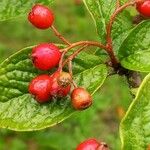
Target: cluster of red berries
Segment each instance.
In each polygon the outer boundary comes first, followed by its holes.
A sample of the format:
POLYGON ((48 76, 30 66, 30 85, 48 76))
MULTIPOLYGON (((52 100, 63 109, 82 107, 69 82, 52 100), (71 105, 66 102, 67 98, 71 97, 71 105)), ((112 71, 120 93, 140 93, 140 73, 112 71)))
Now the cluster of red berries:
MULTIPOLYGON (((57 97, 63 97, 67 96, 70 92, 71 90, 72 78, 70 74, 66 72, 64 72, 60 69, 57 70, 57 71, 50 75, 46 74, 40 75, 36 77, 30 82, 29 87, 29 93, 31 93, 35 98, 38 102, 43 103, 48 102, 52 100, 57 97)), ((62 54, 60 51, 59 47, 52 43, 45 43, 37 46, 32 49, 31 59, 32 59, 33 64, 37 69, 46 71, 54 68, 58 66, 61 59, 62 54)), ((46 29, 51 27, 54 21, 54 17, 52 11, 48 8, 42 5, 38 4, 32 8, 32 10, 28 16, 28 20, 36 27, 40 29, 46 29)), ((78 87, 80 88, 74 88, 71 93, 71 99, 73 107, 77 110, 82 110, 88 108, 92 103, 92 98, 90 94, 83 88, 78 87)))
MULTIPOLYGON (((51 75, 44 74, 37 77, 32 80, 29 86, 29 92, 33 95, 34 95, 37 101, 41 103, 46 102, 47 102, 53 99, 53 97, 64 97, 68 95, 70 93, 71 89, 72 78, 69 73, 65 72, 63 72, 59 69, 51 75)), ((57 67, 61 59, 62 54, 61 54, 60 50, 55 44, 51 43, 45 43, 37 46, 33 48, 31 57, 32 57, 33 64, 37 69, 44 70, 49 70, 55 67, 57 67)), ((47 29, 51 27, 52 27, 54 20, 54 16, 52 12, 48 7, 38 4, 32 7, 32 9, 28 16, 28 20, 36 27, 40 29, 47 29)), ((80 110, 84 109, 88 107, 92 104, 92 98, 90 94, 83 88, 74 88, 71 94, 71 98, 73 107, 78 110, 80 110)), ((136 7, 140 14, 146 17, 150 17, 150 0, 137 0, 136 5, 136 7)))
POLYGON ((103 142, 99 142, 95 139, 89 139, 81 143, 77 146, 76 150, 108 150, 108 146, 104 143, 103 142))
POLYGON ((137 11, 143 16, 149 18, 150 18, 150 0, 138 0, 136 4, 137 11))

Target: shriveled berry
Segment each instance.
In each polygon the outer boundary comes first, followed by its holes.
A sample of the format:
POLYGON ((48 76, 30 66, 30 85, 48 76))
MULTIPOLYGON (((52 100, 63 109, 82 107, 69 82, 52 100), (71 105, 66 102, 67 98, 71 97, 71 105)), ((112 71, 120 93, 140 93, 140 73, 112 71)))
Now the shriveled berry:
POLYGON ((73 107, 77 110, 82 110, 86 109, 92 105, 92 98, 88 91, 87 91, 83 88, 76 88, 72 91, 71 95, 71 99, 73 107))
POLYGON ((55 97, 64 97, 68 95, 70 91, 71 87, 70 83, 68 86, 64 87, 58 84, 58 78, 60 75, 60 71, 56 71, 55 73, 51 75, 52 81, 51 87, 50 94, 55 97))
POLYGON ((47 29, 52 26, 52 25, 54 21, 54 16, 51 10, 47 7, 40 4, 36 4, 32 9, 28 16, 28 20, 36 27, 40 29, 47 29))
POLYGON ((97 150, 100 145, 100 143, 95 139, 89 139, 83 142, 77 146, 76 150, 97 150))
POLYGON ((63 87, 66 87, 71 84, 72 77, 71 77, 69 73, 65 72, 61 72, 57 79, 58 84, 63 87))
POLYGON ((99 142, 95 139, 89 139, 87 140, 86 140, 78 145, 76 149, 77 150, 109 150, 108 146, 104 143, 103 142, 99 142))
POLYGON ((146 17, 150 18, 150 0, 140 0, 142 1, 137 1, 136 6, 138 12, 142 15, 146 17))
POLYGON ((60 52, 58 47, 55 45, 51 43, 50 44, 46 43, 42 44, 41 44, 33 48, 31 56, 32 58, 33 64, 37 69, 44 70, 48 70, 53 68, 57 66, 59 63, 61 56, 61 52, 60 52))
POLYGON ((43 103, 48 101, 51 100, 51 96, 49 90, 50 92, 51 86, 51 79, 49 75, 40 75, 38 76, 31 81, 29 85, 29 93, 33 95, 38 102, 43 103))

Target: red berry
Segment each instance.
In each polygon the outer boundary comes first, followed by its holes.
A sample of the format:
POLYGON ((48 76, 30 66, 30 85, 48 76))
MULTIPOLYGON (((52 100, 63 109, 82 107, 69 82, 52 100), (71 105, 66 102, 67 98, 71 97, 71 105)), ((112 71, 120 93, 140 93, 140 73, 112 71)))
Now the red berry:
POLYGON ((61 71, 56 71, 55 73, 51 75, 52 80, 51 91, 50 89, 50 94, 55 97, 64 97, 68 95, 70 91, 71 87, 71 85, 70 84, 64 87, 60 85, 59 86, 58 79, 59 78, 61 73, 59 72, 61 71))
POLYGON ((150 16, 150 0, 140 0, 142 1, 138 1, 136 4, 137 11, 142 15, 149 18, 150 16))
POLYGON ((28 16, 28 20, 36 27, 40 29, 46 29, 52 26, 54 19, 54 17, 52 11, 47 7, 39 4, 35 4, 37 5, 33 6, 32 10, 29 14, 28 16))
POLYGON ((98 150, 99 146, 101 145, 97 140, 93 139, 89 139, 83 142, 77 146, 76 150, 98 150))
POLYGON ((87 92, 89 91, 87 91, 83 88, 76 88, 72 91, 71 95, 71 99, 73 107, 77 110, 82 110, 86 109, 92 105, 92 98, 90 94, 87 92))
POLYGON ((40 75, 38 76, 32 80, 29 86, 29 93, 35 96, 35 97, 38 102, 43 103, 49 101, 51 98, 50 92, 51 86, 51 79, 49 75, 40 75))
POLYGON ((41 44, 33 48, 31 58, 32 56, 33 65, 37 68, 41 70, 48 70, 53 68, 57 66, 59 63, 61 56, 61 52, 60 52, 58 47, 55 45, 51 43, 49 44, 44 43, 46 44, 41 44))

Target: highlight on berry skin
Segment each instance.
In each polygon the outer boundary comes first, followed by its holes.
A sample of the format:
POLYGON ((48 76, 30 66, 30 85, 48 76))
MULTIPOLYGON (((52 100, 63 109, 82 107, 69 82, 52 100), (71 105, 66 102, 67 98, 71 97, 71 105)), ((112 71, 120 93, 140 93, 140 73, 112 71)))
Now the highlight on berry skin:
POLYGON ((73 108, 77 110, 84 110, 88 108, 92 105, 92 100, 93 102, 92 97, 89 92, 84 89, 85 88, 80 87, 78 88, 76 88, 72 91, 71 96, 71 100, 73 108))
POLYGON ((51 77, 49 75, 45 74, 44 75, 40 75, 36 77, 30 82, 29 87, 28 89, 30 94, 34 96, 35 100, 40 103, 44 103, 50 101, 52 97, 51 96, 49 90, 50 92, 51 84, 51 77))
POLYGON ((100 142, 93 138, 89 139, 88 139, 82 142, 77 146, 76 150, 109 150, 108 146, 103 142, 100 142))
POLYGON ((136 4, 136 8, 139 13, 143 16, 149 18, 150 18, 150 0, 140 0, 142 1, 137 1, 136 4))
POLYGON ((58 66, 61 56, 61 54, 60 50, 57 46, 52 43, 43 43, 45 44, 40 44, 34 47, 32 50, 31 58, 33 62, 33 64, 37 69, 42 70, 49 70, 57 66, 58 66))
POLYGON ((28 19, 31 24, 37 28, 42 29, 47 29, 51 27, 54 21, 54 16, 52 11, 46 6, 39 4, 37 4, 33 6, 31 11, 28 15, 28 19))

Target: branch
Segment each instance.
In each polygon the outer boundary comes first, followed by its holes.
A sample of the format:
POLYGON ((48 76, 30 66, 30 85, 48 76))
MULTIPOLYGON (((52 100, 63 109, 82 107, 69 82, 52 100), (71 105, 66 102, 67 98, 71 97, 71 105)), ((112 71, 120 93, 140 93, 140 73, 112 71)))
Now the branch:
POLYGON ((71 55, 63 62, 63 66, 68 62, 73 60, 81 51, 85 49, 88 45, 84 45, 84 46, 75 51, 72 55, 71 55))
POLYGON ((80 41, 72 44, 68 47, 63 50, 67 52, 69 51, 69 50, 73 48, 81 45, 94 46, 98 47, 105 50, 107 52, 108 52, 107 47, 104 45, 98 42, 92 41, 80 41))
POLYGON ((115 11, 112 15, 109 22, 107 26, 107 36, 106 34, 107 45, 110 47, 112 47, 112 42, 111 33, 113 24, 118 14, 120 13, 126 8, 135 4, 136 0, 132 1, 126 3, 117 9, 115 11))
POLYGON ((54 26, 51 26, 52 29, 56 36, 66 44, 69 45, 71 45, 71 43, 62 36, 54 26))
POLYGON ((62 71, 63 67, 62 63, 63 65, 63 60, 66 53, 67 52, 63 51, 61 57, 60 62, 59 60, 59 65, 58 70, 62 71))
POLYGON ((68 64, 69 73, 72 79, 72 83, 75 89, 76 87, 77 89, 77 85, 73 79, 72 64, 72 61, 69 61, 68 64))

